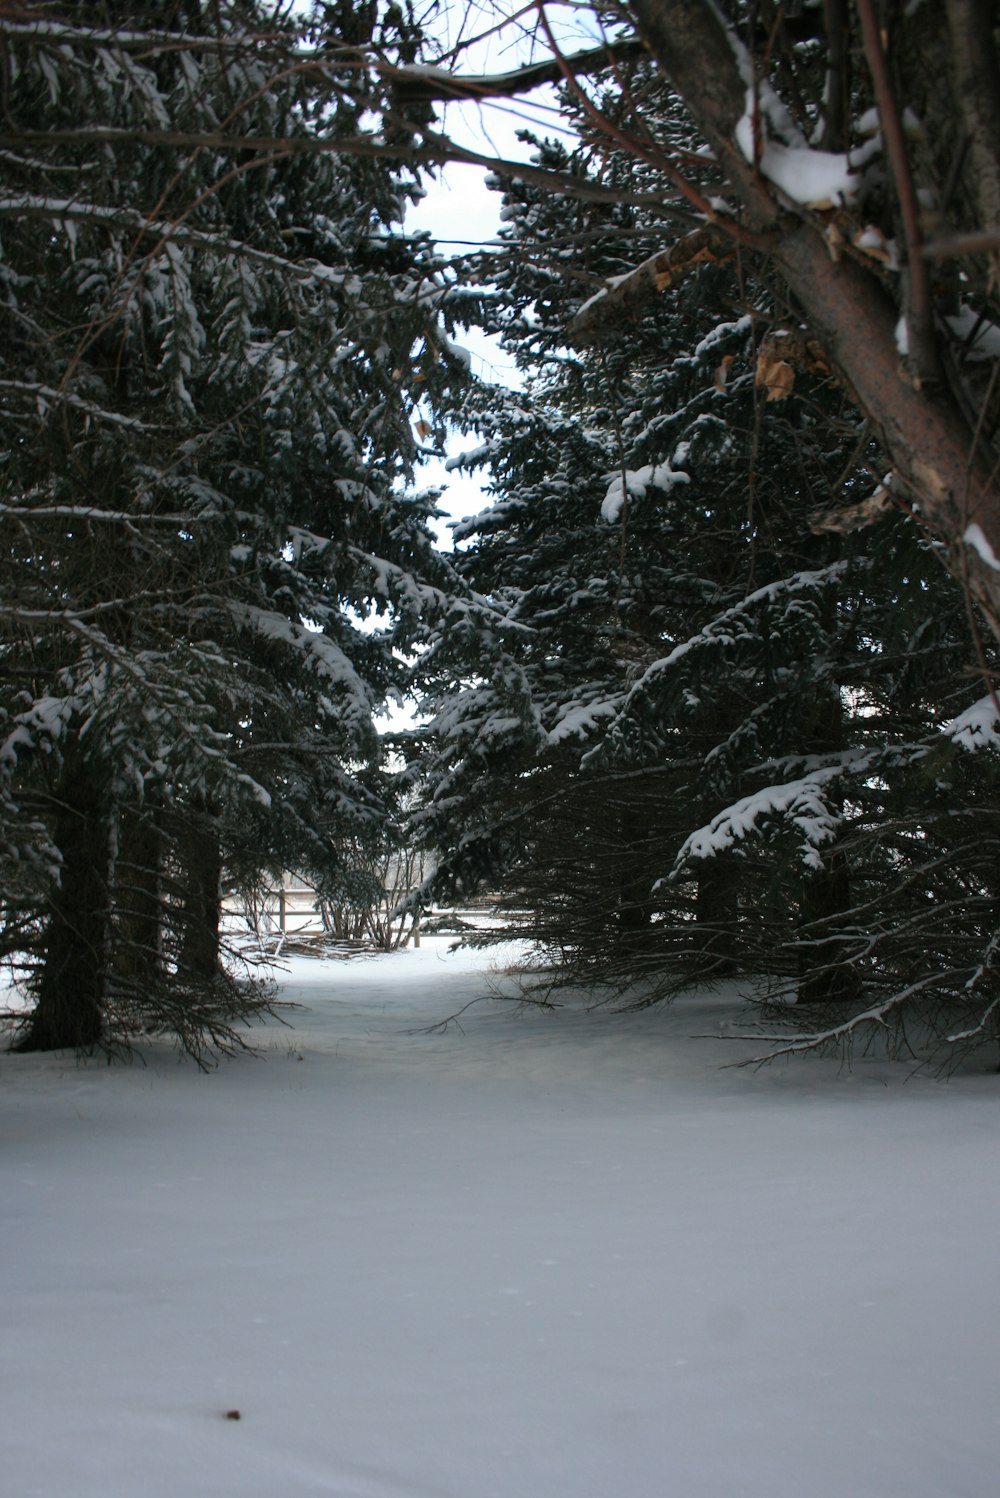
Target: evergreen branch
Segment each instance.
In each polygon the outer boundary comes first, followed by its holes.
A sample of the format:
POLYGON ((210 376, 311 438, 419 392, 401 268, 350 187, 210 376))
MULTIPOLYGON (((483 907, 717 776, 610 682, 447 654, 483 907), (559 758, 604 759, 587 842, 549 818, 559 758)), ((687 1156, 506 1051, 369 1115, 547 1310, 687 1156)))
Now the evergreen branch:
POLYGON ((304 282, 341 286, 350 279, 351 271, 332 268, 315 261, 297 261, 260 249, 245 241, 230 239, 214 232, 190 227, 183 221, 153 219, 140 211, 126 207, 89 203, 77 198, 57 198, 24 194, 0 198, 0 218, 41 218, 60 224, 68 221, 107 226, 140 236, 151 236, 160 240, 223 253, 263 267, 304 282))
MULTIPOLYGON (((886 1028, 888 1018, 918 995, 939 985, 961 978, 965 969, 956 968, 935 972, 897 991, 881 1002, 852 1016, 839 1024, 824 1029, 797 1035, 791 1039, 780 1033, 755 1032, 752 1039, 775 1044, 775 1049, 766 1055, 758 1055, 733 1064, 739 1068, 766 1065, 779 1058, 831 1046, 849 1039, 864 1025, 886 1028)), ((744 1040, 748 1038, 746 1034, 736 1033, 725 1038, 744 1040)), ((965 1038, 959 1034, 954 1040, 965 1038)))
POLYGON ((131 526, 139 524, 156 524, 174 527, 189 527, 195 518, 189 513, 136 512, 108 510, 93 506, 67 505, 47 505, 31 506, 11 505, 0 503, 0 515, 23 520, 34 520, 42 518, 68 518, 112 524, 125 524, 131 526))
POLYGON ((0 379, 0 392, 7 391, 26 394, 42 401, 69 405, 90 417, 131 430, 151 433, 161 431, 161 427, 152 425, 139 419, 111 411, 68 391, 37 383, 0 379))
MULTIPOLYGON (((662 193, 642 193, 605 187, 567 172, 558 172, 461 145, 446 136, 424 131, 422 145, 411 142, 389 143, 375 135, 350 137, 234 135, 215 130, 200 131, 150 130, 113 127, 84 127, 74 130, 0 132, 0 148, 29 144, 37 146, 116 145, 144 145, 156 148, 213 149, 226 153, 257 153, 262 159, 255 166, 301 155, 334 155, 366 158, 424 166, 438 166, 454 163, 476 165, 509 178, 535 184, 581 201, 644 207, 662 217, 692 223, 691 212, 665 202, 662 193)), ((142 216, 122 209, 110 210, 140 229, 142 216)), ((18 212, 17 199, 0 199, 0 214, 18 212)), ((59 217, 74 217, 71 203, 59 217)))

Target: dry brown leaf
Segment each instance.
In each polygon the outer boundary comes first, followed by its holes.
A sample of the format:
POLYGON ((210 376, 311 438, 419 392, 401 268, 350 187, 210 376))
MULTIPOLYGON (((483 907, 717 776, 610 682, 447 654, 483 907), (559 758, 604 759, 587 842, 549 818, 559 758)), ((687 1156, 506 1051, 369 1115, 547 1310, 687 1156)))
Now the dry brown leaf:
POLYGON ((758 356, 756 372, 756 384, 766 389, 768 402, 785 399, 793 390, 795 381, 795 370, 786 360, 774 358, 763 345, 758 356))
POLYGON ((715 371, 714 384, 716 389, 721 392, 725 391, 727 383, 728 373, 734 361, 734 356, 730 354, 726 354, 715 371))

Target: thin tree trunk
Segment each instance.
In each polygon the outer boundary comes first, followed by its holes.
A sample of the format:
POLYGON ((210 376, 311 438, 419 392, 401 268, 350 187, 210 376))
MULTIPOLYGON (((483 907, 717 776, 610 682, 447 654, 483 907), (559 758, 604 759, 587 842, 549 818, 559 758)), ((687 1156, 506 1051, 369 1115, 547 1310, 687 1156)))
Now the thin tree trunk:
POLYGON ((645 949, 650 943, 653 933, 651 920, 654 908, 652 886, 655 877, 650 871, 649 822, 643 815, 642 808, 626 804, 618 814, 617 925, 621 944, 630 949, 645 949))
MULTIPOLYGON (((845 947, 842 937, 845 916, 852 909, 851 870, 844 852, 835 848, 823 859, 823 867, 810 873, 803 879, 799 903, 798 1000, 800 1004, 854 1003, 861 994, 861 982, 857 971, 844 960, 845 947)), ((838 693, 819 693, 814 706, 807 747, 812 754, 823 755, 841 752, 848 744, 843 705, 838 693)), ((836 626, 827 603, 829 635, 834 639, 836 626)))
POLYGON ((158 809, 149 807, 124 809, 119 825, 119 844, 116 865, 116 936, 112 961, 114 976, 128 985, 147 986, 155 982, 161 967, 162 921, 163 914, 161 880, 162 834, 158 809))
POLYGON ((178 853, 181 864, 180 954, 179 965, 184 976, 200 983, 212 983, 220 970, 220 936, 222 859, 219 836, 214 817, 207 810, 197 807, 191 810, 179 844, 178 853))
POLYGON ((723 973, 732 970, 736 946, 738 914, 738 890, 736 872, 727 860, 718 857, 704 861, 698 868, 698 884, 695 910, 696 938, 699 950, 713 973, 723 973))
POLYGON ((851 907, 851 886, 848 866, 842 854, 834 853, 823 866, 804 881, 800 901, 800 933, 805 939, 798 947, 799 982, 797 1000, 799 1004, 854 1004, 861 995, 861 983, 858 973, 844 959, 844 945, 835 930, 838 921, 851 907), (810 929, 830 935, 820 934, 810 939, 810 929))

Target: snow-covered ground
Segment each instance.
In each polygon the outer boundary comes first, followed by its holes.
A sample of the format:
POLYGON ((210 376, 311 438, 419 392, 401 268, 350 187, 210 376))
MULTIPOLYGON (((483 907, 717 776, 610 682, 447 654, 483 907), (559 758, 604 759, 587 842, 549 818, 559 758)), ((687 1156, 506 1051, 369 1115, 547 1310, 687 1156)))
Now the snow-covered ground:
POLYGON ((7 1498, 300 1498, 883 1498, 993 1498, 1000 1436, 1000 1084, 992 1075, 941 1081, 883 1063, 861 1063, 852 1074, 815 1057, 765 1071, 719 1069, 740 1051, 707 1038, 733 1011, 724 997, 692 998, 664 1011, 617 1017, 581 1006, 546 1014, 494 997, 512 987, 488 973, 489 958, 430 943, 419 952, 330 964, 292 960, 283 993, 300 1004, 291 1030, 272 1024, 260 1033, 263 1059, 242 1058, 204 1076, 163 1048, 131 1068, 53 1057, 0 1057, 3 1304, 0 1487, 7 1498), (486 994, 443 1033, 426 1028, 486 994))

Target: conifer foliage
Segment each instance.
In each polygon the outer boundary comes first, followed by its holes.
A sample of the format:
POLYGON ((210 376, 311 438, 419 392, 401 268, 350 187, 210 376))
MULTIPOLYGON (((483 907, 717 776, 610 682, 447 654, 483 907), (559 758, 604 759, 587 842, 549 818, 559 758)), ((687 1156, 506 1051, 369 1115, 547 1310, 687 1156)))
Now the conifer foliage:
POLYGON ((0 23, 4 107, 0 156, 0 658, 0 868, 4 951, 29 954, 34 1003, 21 1045, 123 1046, 144 1029, 167 1029, 197 1056, 238 1043, 232 1021, 267 997, 224 973, 219 946, 220 883, 295 864, 321 884, 335 880, 346 831, 384 817, 372 716, 400 679, 399 650, 449 608, 450 570, 435 554, 428 526, 431 503, 408 488, 415 456, 414 403, 428 423, 450 382, 465 376, 441 333, 433 263, 389 234, 416 182, 408 168, 349 151, 372 90, 361 47, 412 62, 420 39, 401 9, 323 3, 310 18, 253 1, 8 6, 0 23))
MULTIPOLYGON (((940 547, 887 506, 876 530, 856 532, 843 518, 875 490, 888 465, 884 449, 760 260, 705 238, 698 274, 661 274, 663 292, 620 305, 597 337, 569 347, 592 307, 628 283, 632 266, 655 258, 663 221, 649 206, 657 169, 609 146, 571 90, 563 100, 580 146, 536 142, 535 167, 622 192, 618 205, 554 197, 539 186, 504 178, 506 255, 484 269, 503 290, 496 327, 532 374, 527 389, 475 413, 484 440, 467 461, 488 464, 495 504, 458 529, 467 579, 506 608, 504 650, 467 663, 474 685, 443 695, 427 746, 431 790, 422 818, 448 854, 438 877, 497 881, 509 919, 547 954, 554 984, 589 984, 626 1005, 651 1003, 694 983, 734 976, 764 995, 765 1029, 777 1047, 866 1043, 878 1035, 922 1053, 954 1054, 997 1035, 998 791, 988 645, 975 646, 961 589, 945 574, 940 547)), ((691 166, 692 124, 646 63, 616 73, 598 103, 605 122, 640 98, 651 135, 688 155, 687 176, 707 198, 719 185, 715 165, 691 166)))

